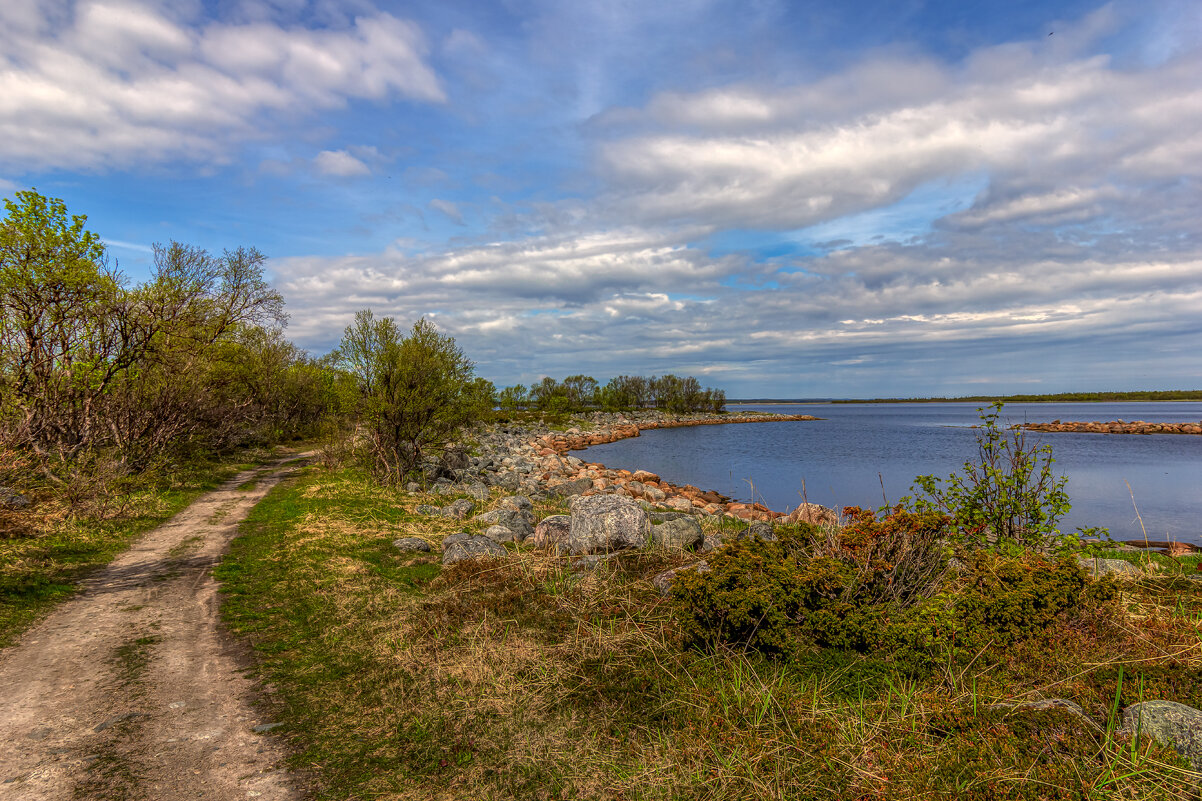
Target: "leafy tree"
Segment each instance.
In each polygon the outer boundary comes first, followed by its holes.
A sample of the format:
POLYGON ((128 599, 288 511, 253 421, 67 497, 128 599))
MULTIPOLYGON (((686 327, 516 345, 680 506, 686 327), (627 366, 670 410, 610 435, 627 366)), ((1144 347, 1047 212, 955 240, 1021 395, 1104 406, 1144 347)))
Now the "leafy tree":
POLYGON ((391 317, 376 319, 369 309, 356 314, 354 323, 347 328, 338 351, 338 362, 356 376, 361 396, 360 415, 371 444, 372 468, 381 480, 396 484, 420 466, 426 456, 439 454, 456 439, 460 431, 493 405, 495 391, 491 383, 474 378, 474 366, 449 336, 440 334, 431 322, 421 318, 405 336, 391 317))
POLYGON ((498 401, 501 408, 508 411, 512 411, 526 408, 529 402, 529 394, 527 388, 523 385, 519 384, 513 386, 507 387, 501 391, 498 401))

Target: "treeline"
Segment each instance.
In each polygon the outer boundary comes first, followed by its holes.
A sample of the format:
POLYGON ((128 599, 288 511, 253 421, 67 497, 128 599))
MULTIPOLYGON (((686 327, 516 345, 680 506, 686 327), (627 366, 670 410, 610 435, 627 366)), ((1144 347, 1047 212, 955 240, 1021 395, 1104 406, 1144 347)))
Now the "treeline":
POLYGON ((681 377, 669 374, 660 377, 616 376, 601 386, 593 377, 582 375, 569 376, 559 382, 549 376, 528 387, 521 384, 504 388, 498 396, 498 405, 505 410, 522 410, 533 409, 554 413, 572 413, 590 410, 625 411, 656 409, 677 413, 686 413, 702 411, 721 412, 726 404, 725 392, 719 389, 703 388, 697 378, 690 376, 681 377))
POLYGON ((976 402, 991 403, 997 401, 1008 403, 1039 402, 1111 402, 1134 401, 1202 401, 1202 390, 1163 390, 1155 391, 1078 392, 1047 394, 1025 394, 998 396, 981 396, 902 398, 855 399, 843 399, 830 401, 837 404, 866 403, 912 403, 935 402, 976 402))
POLYGON ((197 454, 311 432, 328 413, 335 396, 332 373, 282 337, 283 300, 263 278, 264 255, 243 247, 218 256, 176 242, 155 248, 152 275, 145 283, 132 284, 109 264, 99 236, 85 229, 84 216, 68 216, 64 203, 25 190, 5 202, 7 216, 0 225, 0 483, 48 486, 77 510, 119 495, 122 480, 197 454))

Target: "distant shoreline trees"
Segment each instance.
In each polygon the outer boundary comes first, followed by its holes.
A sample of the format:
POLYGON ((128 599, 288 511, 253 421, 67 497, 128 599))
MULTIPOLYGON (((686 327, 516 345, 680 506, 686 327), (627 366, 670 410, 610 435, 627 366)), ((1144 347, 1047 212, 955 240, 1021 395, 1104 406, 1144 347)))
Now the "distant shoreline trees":
POLYGON ((521 384, 504 388, 498 396, 498 405, 505 411, 532 410, 554 413, 574 413, 592 410, 615 412, 654 409, 680 414, 703 411, 722 412, 726 402, 725 392, 719 389, 703 388, 696 377, 669 375, 650 377, 620 375, 601 385, 592 377, 583 375, 568 376, 561 381, 548 377, 528 387, 521 384))

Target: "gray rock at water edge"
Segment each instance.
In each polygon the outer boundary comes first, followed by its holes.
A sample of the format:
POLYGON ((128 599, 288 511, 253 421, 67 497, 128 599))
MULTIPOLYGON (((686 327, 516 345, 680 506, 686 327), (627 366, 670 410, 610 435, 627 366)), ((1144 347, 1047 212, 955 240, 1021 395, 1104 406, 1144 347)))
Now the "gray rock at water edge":
POLYGON ((652 580, 652 584, 661 596, 667 597, 671 592, 672 585, 677 575, 683 571, 690 570, 702 573, 709 572, 710 568, 706 561, 701 561, 694 564, 667 570, 655 576, 652 580))
POLYGON ((1173 701, 1153 700, 1131 705, 1123 711, 1123 730, 1129 734, 1142 733, 1175 750, 1190 762, 1194 770, 1202 770, 1202 711, 1173 701))
POLYGON ((645 511, 631 499, 615 495, 597 495, 593 496, 575 496, 569 501, 570 518, 570 529, 567 544, 568 553, 575 555, 606 553, 621 550, 646 547, 650 538, 650 522, 645 511))
POLYGON ((664 549, 683 550, 695 550, 703 544, 704 537, 700 523, 696 518, 686 515, 681 518, 672 519, 662 523, 651 525, 651 541, 653 546, 664 549))
POLYGON ((523 541, 534 533, 533 522, 533 513, 508 509, 495 509, 475 516, 472 521, 490 526, 499 525, 509 528, 514 534, 517 541, 523 541))
POLYGON ((481 557, 503 558, 507 556, 508 552, 503 545, 486 536, 462 533, 448 536, 444 541, 442 564, 449 565, 463 560, 481 557))
POLYGON ((528 540, 533 547, 559 553, 566 551, 566 545, 570 532, 570 524, 571 518, 567 515, 552 515, 545 518, 535 526, 533 536, 528 540))
POLYGON ((444 515, 442 508, 436 506, 425 504, 420 504, 415 508, 415 512, 422 515, 440 517, 444 515))
POLYGON ((652 503, 657 503, 664 502, 667 498, 666 492, 656 487, 649 486, 645 486, 643 493, 645 498, 652 503))
POLYGON ((451 517, 458 520, 463 520, 475 510, 476 506, 475 501, 461 497, 442 509, 444 516, 451 517))
POLYGON ((567 481, 555 486, 551 488, 551 492, 561 497, 568 497, 578 495, 593 489, 593 479, 582 478, 571 481, 567 481))
POLYGON ((1145 574, 1138 566, 1124 560, 1114 559, 1098 559, 1080 558, 1077 563, 1088 573, 1095 578, 1107 575, 1113 575, 1118 578, 1137 578, 1145 574))
POLYGON ((485 536, 499 543, 512 542, 517 541, 516 534, 512 529, 506 526, 497 524, 489 526, 484 533, 485 536))
POLYGON ((392 545, 399 550, 409 552, 430 552, 432 549, 430 544, 424 540, 416 537, 404 537, 393 541, 392 545))

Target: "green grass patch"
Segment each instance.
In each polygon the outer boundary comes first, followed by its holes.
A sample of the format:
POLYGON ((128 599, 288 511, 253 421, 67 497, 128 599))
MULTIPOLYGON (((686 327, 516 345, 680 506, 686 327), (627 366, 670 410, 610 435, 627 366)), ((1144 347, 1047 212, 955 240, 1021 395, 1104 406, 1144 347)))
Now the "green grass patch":
MULTIPOLYGON (((0 647, 10 644, 14 638, 58 603, 74 594, 83 579, 96 569, 109 563, 139 536, 168 520, 200 495, 215 488, 246 466, 226 460, 193 464, 169 476, 159 477, 154 484, 131 496, 127 514, 119 518, 104 520, 75 520, 50 517, 41 520, 34 534, 0 540, 0 647)), ((247 455, 235 457, 241 462, 247 455)))
POLYGON ((1173 753, 1105 731, 1110 714, 1141 698, 1170 697, 1191 704, 1202 681, 1195 614, 1202 583, 1176 576, 1132 584, 1113 602, 1121 623, 1088 613, 1056 620, 999 648, 931 655, 917 672, 902 650, 858 652, 802 645, 780 659, 722 644, 708 650, 684 650, 678 617, 649 584, 658 571, 690 561, 688 556, 647 552, 622 554, 592 572, 574 573, 566 561, 517 546, 506 560, 465 562, 443 570, 437 554, 403 554, 390 545, 399 536, 439 537, 475 525, 415 514, 416 505, 438 501, 373 486, 362 474, 311 468, 273 489, 245 522, 218 574, 223 584, 225 618, 256 650, 262 679, 273 686, 269 714, 295 746, 294 766, 316 776, 318 798, 646 799, 1177 798, 1191 779, 1173 753), (1079 701, 1099 724, 1096 728, 1061 711, 1017 707, 1018 701, 1061 696, 1079 701), (1129 665, 1120 691, 1118 667, 1138 661, 1142 684, 1129 665))

